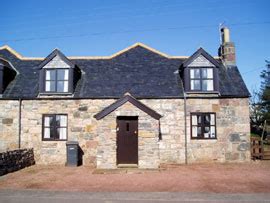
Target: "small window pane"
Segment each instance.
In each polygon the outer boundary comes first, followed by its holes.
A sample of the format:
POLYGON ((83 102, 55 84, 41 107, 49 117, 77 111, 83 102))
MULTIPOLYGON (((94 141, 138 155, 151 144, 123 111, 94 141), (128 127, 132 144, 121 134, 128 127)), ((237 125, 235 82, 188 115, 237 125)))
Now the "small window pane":
POLYGON ((207 78, 207 69, 205 68, 203 68, 201 69, 202 73, 202 78, 205 78, 203 79, 207 78))
POLYGON ((193 137, 197 137, 197 126, 192 126, 192 135, 193 137))
POLYGON ((201 89, 200 80, 191 80, 191 90, 200 90, 201 89))
POLYGON ((213 126, 211 126, 210 135, 211 138, 215 138, 216 137, 215 134, 215 127, 213 126))
POLYGON ((67 125, 67 116, 65 115, 57 115, 56 118, 56 123, 58 127, 66 127, 67 125))
POLYGON ((204 123, 206 124, 210 124, 210 114, 208 114, 204 116, 204 123))
POLYGON ((59 137, 58 139, 66 139, 67 135, 66 137, 67 131, 66 133, 66 128, 58 128, 57 130, 59 137))
POLYGON ((56 74, 55 70, 46 70, 46 80, 55 80, 55 76, 56 74))
POLYGON ((211 118, 211 123, 210 121, 211 125, 215 125, 215 114, 210 114, 211 118))
POLYGON ((202 90, 205 91, 213 91, 213 80, 203 80, 202 83, 202 90))
POLYGON ((200 69, 194 69, 194 78, 198 78, 197 79, 201 78, 200 73, 200 69))
POLYGON ((50 92, 55 92, 55 82, 53 81, 47 81, 46 80, 45 91, 50 92))
POLYGON ((54 133, 55 135, 54 134, 54 139, 58 139, 56 140, 60 139, 60 131, 58 127, 54 133))
POLYGON ((48 116, 47 115, 44 119, 44 126, 47 127, 51 127, 52 126, 53 118, 48 116))
POLYGON ((190 78, 192 79, 196 78, 195 77, 194 69, 190 69, 190 78))
POLYGON ((200 137, 202 133, 201 127, 197 127, 197 137, 200 137))
POLYGON ((207 68, 207 77, 208 79, 212 79, 213 77, 213 69, 211 68, 207 68))
POLYGON ((57 92, 68 92, 68 81, 58 81, 57 84, 57 92))
POLYGON ((196 69, 192 68, 194 69, 190 69, 190 78, 193 79, 200 79, 200 69, 196 69))
POLYGON ((213 69, 211 68, 203 68, 201 69, 202 73, 202 78, 205 79, 212 79, 213 77, 213 69))
POLYGON ((201 124, 201 119, 202 121, 201 116, 201 115, 197 115, 198 124, 201 124))
POLYGON ((44 131, 44 138, 45 138, 49 139, 50 137, 50 128, 45 128, 44 131))
POLYGON ((196 115, 192 115, 192 125, 197 125, 197 116, 196 115))
POLYGON ((65 81, 64 84, 64 92, 68 92, 68 81, 65 81))
POLYGON ((205 127, 204 130, 204 138, 209 138, 210 136, 210 127, 205 127))
POLYGON ((214 89, 213 84, 213 80, 207 80, 207 91, 213 91, 214 89))
POLYGON ((68 70, 64 69, 61 69, 57 70, 57 80, 68 80, 68 70))

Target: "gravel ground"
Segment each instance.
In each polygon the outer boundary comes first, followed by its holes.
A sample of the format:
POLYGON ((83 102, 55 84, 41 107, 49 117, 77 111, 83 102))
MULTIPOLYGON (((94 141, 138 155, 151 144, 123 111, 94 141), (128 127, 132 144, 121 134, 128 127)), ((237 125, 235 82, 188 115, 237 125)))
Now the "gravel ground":
POLYGON ((0 177, 0 189, 36 189, 62 191, 88 191, 97 192, 101 191, 112 192, 120 192, 124 191, 129 192, 197 192, 224 193, 270 193, 270 161, 257 161, 255 162, 239 164, 199 164, 174 166, 161 170, 110 170, 106 171, 102 170, 97 170, 87 167, 41 166, 34 166, 0 177))

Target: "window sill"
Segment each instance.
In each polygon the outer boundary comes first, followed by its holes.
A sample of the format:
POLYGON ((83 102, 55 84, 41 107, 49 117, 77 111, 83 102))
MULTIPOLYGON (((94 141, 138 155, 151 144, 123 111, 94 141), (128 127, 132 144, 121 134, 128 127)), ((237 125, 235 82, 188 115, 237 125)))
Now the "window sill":
POLYGON ((42 141, 67 141, 67 139, 42 139, 42 141))
POLYGON ((72 93, 68 92, 41 92, 43 93, 39 93, 39 95, 72 95, 72 93))
POLYGON ((191 138, 191 140, 217 140, 217 138, 191 138))
POLYGON ((186 91, 187 94, 219 94, 219 91, 186 91))
POLYGON ((62 98, 68 97, 72 97, 75 95, 72 93, 39 93, 38 97, 42 98, 55 97, 64 97, 62 98))

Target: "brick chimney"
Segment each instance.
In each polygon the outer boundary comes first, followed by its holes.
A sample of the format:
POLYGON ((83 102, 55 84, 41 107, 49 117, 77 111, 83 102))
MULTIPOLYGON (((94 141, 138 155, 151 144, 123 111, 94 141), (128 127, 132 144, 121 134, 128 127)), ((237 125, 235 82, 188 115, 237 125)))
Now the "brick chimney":
POLYGON ((223 27, 220 29, 221 39, 221 44, 219 48, 219 55, 221 58, 224 64, 224 65, 228 66, 232 65, 236 65, 235 47, 234 43, 232 42, 230 42, 230 32, 228 28, 227 27, 223 27))

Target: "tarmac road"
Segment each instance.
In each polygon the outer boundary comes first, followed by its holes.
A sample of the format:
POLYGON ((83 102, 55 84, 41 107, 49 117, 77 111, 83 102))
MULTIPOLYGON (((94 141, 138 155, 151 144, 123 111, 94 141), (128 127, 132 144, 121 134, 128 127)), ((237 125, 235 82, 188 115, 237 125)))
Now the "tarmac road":
POLYGON ((218 203, 227 202, 270 202, 270 194, 261 193, 247 194, 232 194, 210 193, 201 193, 157 192, 90 192, 57 192, 53 191, 31 190, 0 190, 0 202, 7 203, 46 203, 50 202, 65 203, 69 203, 73 202, 78 203, 88 202, 95 203, 114 203, 118 202, 125 203, 123 202, 133 203, 137 202, 144 203, 151 203, 155 202, 159 203, 168 202, 172 203, 177 202, 220 202, 218 203))

